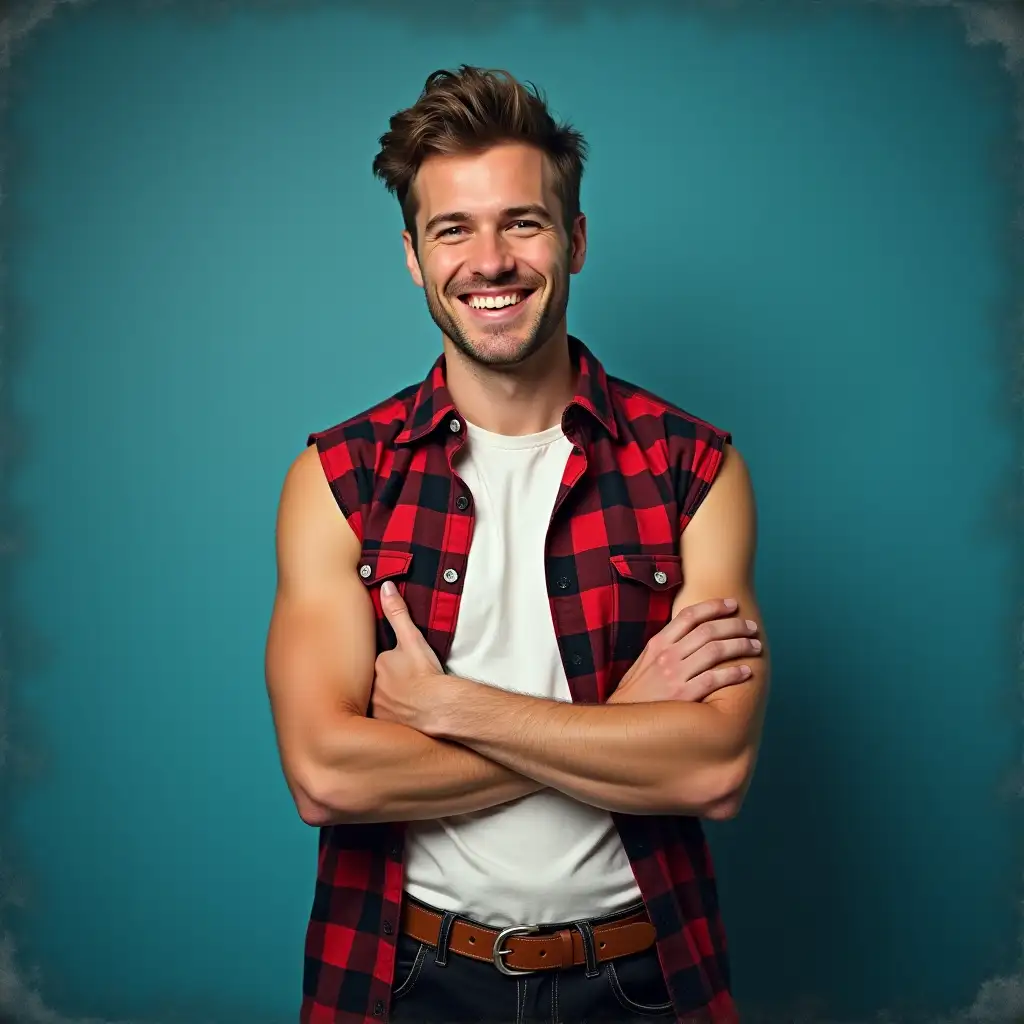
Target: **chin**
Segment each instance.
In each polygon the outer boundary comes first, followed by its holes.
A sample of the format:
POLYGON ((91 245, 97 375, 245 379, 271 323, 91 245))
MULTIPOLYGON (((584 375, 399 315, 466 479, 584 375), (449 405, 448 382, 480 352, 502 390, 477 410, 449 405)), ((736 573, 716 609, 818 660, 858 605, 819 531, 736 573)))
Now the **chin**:
POLYGON ((463 353, 476 362, 493 368, 514 367, 524 362, 542 346, 543 342, 533 337, 524 337, 513 335, 506 335, 475 337, 463 335, 454 343, 463 353))

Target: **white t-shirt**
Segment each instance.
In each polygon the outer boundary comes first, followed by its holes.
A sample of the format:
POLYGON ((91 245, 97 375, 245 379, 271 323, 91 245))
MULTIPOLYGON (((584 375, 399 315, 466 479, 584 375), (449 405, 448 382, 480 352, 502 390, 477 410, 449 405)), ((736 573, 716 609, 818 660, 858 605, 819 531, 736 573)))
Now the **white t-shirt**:
MULTIPOLYGON (((636 904, 641 895, 610 814, 551 789, 497 807, 431 821, 409 822, 406 828, 405 891, 419 900, 493 927, 561 922, 610 914, 636 904)), ((568 701, 572 700, 560 657, 545 583, 545 538, 571 445, 559 425, 535 435, 507 437, 467 424, 467 437, 455 468, 474 498, 475 522, 457 625, 446 668, 451 674, 534 696, 568 701)))

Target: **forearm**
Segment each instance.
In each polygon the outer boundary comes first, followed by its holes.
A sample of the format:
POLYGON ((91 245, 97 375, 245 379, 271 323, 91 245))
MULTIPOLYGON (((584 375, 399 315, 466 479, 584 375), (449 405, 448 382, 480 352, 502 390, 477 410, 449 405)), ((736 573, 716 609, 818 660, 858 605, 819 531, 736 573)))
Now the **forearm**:
POLYGON ((491 760, 580 801, 612 811, 639 814, 666 813, 711 816, 743 785, 748 769, 749 746, 735 718, 710 705, 677 701, 610 705, 578 705, 525 696, 466 681, 457 697, 436 712, 423 731, 433 736, 464 745, 491 760))
POLYGON ((545 786, 466 747, 430 737, 403 725, 346 714, 312 757, 307 793, 309 806, 302 815, 310 824, 327 825, 349 822, 375 822, 423 820, 484 810, 541 790, 545 786))

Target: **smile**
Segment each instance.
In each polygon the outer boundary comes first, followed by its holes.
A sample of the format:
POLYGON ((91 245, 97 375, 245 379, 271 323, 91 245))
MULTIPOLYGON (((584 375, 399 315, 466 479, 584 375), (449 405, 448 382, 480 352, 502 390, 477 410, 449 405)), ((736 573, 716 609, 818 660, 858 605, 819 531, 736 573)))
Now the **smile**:
POLYGON ((502 293, 475 292, 467 293, 459 297, 461 302, 470 310, 474 318, 489 322, 511 320, 521 313, 526 302, 533 293, 532 289, 513 289, 502 293))

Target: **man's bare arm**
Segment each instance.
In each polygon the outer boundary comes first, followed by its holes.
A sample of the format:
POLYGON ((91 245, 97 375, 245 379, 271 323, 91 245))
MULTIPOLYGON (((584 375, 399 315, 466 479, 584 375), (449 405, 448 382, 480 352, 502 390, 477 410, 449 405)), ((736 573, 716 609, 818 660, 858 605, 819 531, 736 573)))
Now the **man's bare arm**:
MULTIPOLYGON (((700 702, 665 701, 587 706, 571 705, 505 692, 468 681, 459 682, 457 696, 432 710, 422 731, 463 744, 544 784, 592 805, 634 814, 671 813, 725 819, 737 813, 750 782, 758 750, 768 686, 769 664, 763 628, 758 635, 764 645, 761 657, 741 660, 752 669, 748 681, 722 688, 700 702)), ((761 623, 753 586, 756 515, 750 479, 740 454, 730 447, 715 482, 680 540, 686 580, 675 600, 674 612, 714 597, 733 596, 739 603, 739 614, 761 623)))
POLYGON ((284 774, 300 815, 309 825, 430 819, 493 807, 543 789, 543 785, 464 747, 430 738, 407 726, 366 718, 376 653, 374 614, 371 599, 357 573, 361 546, 330 493, 315 447, 300 454, 286 476, 279 507, 277 529, 278 584, 266 648, 266 679, 284 774))

